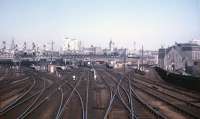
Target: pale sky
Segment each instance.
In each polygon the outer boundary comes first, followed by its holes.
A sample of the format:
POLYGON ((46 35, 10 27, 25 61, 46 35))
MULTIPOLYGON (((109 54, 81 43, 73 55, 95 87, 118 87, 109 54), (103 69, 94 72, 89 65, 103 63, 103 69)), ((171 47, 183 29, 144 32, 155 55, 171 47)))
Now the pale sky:
POLYGON ((37 44, 41 44, 49 42, 53 40, 55 43, 57 48, 62 47, 65 36, 75 38, 83 42, 84 46, 95 45, 95 46, 108 47, 108 43, 111 38, 115 42, 116 46, 121 47, 132 48, 135 40, 137 48, 141 48, 143 43, 145 49, 156 50, 162 45, 167 46, 174 44, 175 42, 187 42, 195 38, 200 38, 200 0, 0 0, 0 43, 4 40, 10 43, 13 36, 18 43, 26 41, 31 45, 34 40, 37 44))

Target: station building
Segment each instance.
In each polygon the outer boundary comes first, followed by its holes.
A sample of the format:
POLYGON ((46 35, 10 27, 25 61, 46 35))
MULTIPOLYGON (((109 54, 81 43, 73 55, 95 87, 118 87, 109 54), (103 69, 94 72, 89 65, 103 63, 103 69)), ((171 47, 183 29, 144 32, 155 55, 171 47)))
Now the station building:
POLYGON ((165 49, 164 48, 160 48, 159 51, 158 62, 158 66, 169 71, 184 72, 191 74, 196 75, 200 74, 199 67, 198 69, 200 57, 200 45, 199 45, 195 43, 174 43, 176 44, 172 46, 165 49))

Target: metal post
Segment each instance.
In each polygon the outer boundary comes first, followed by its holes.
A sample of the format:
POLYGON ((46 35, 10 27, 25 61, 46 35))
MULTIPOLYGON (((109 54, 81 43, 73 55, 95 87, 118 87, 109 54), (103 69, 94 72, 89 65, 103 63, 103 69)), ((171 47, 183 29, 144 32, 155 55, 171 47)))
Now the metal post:
POLYGON ((142 47, 142 64, 141 68, 142 72, 144 70, 143 67, 144 69, 143 57, 144 53, 143 48, 143 44, 142 47))
POLYGON ((54 42, 52 40, 51 45, 51 65, 53 61, 53 48, 54 42))
POLYGON ((124 56, 124 72, 125 74, 125 70, 126 66, 125 68, 126 63, 125 65, 126 61, 126 49, 125 47, 124 56))

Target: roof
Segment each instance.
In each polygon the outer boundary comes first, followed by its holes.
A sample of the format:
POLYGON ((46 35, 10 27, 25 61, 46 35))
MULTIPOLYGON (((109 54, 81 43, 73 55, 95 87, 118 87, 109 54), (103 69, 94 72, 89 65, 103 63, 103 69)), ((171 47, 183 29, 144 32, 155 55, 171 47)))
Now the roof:
POLYGON ((181 43, 175 45, 181 48, 181 50, 186 51, 200 51, 200 45, 193 43, 184 43, 180 44, 181 43))

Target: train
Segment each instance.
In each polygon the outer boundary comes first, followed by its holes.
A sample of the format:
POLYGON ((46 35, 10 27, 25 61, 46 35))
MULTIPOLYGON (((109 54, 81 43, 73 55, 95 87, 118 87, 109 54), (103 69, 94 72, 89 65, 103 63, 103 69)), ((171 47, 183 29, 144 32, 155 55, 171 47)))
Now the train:
POLYGON ((171 83, 178 86, 186 88, 193 90, 200 91, 200 77, 188 76, 178 74, 171 72, 170 72, 159 67, 154 67, 155 71, 158 73, 161 78, 167 82, 171 83))
POLYGON ((92 66, 93 62, 89 59, 86 58, 86 59, 79 61, 79 66, 84 67, 92 68, 92 66))
POLYGON ((116 64, 116 61, 114 60, 110 60, 106 63, 106 67, 109 68, 114 68, 116 64))

